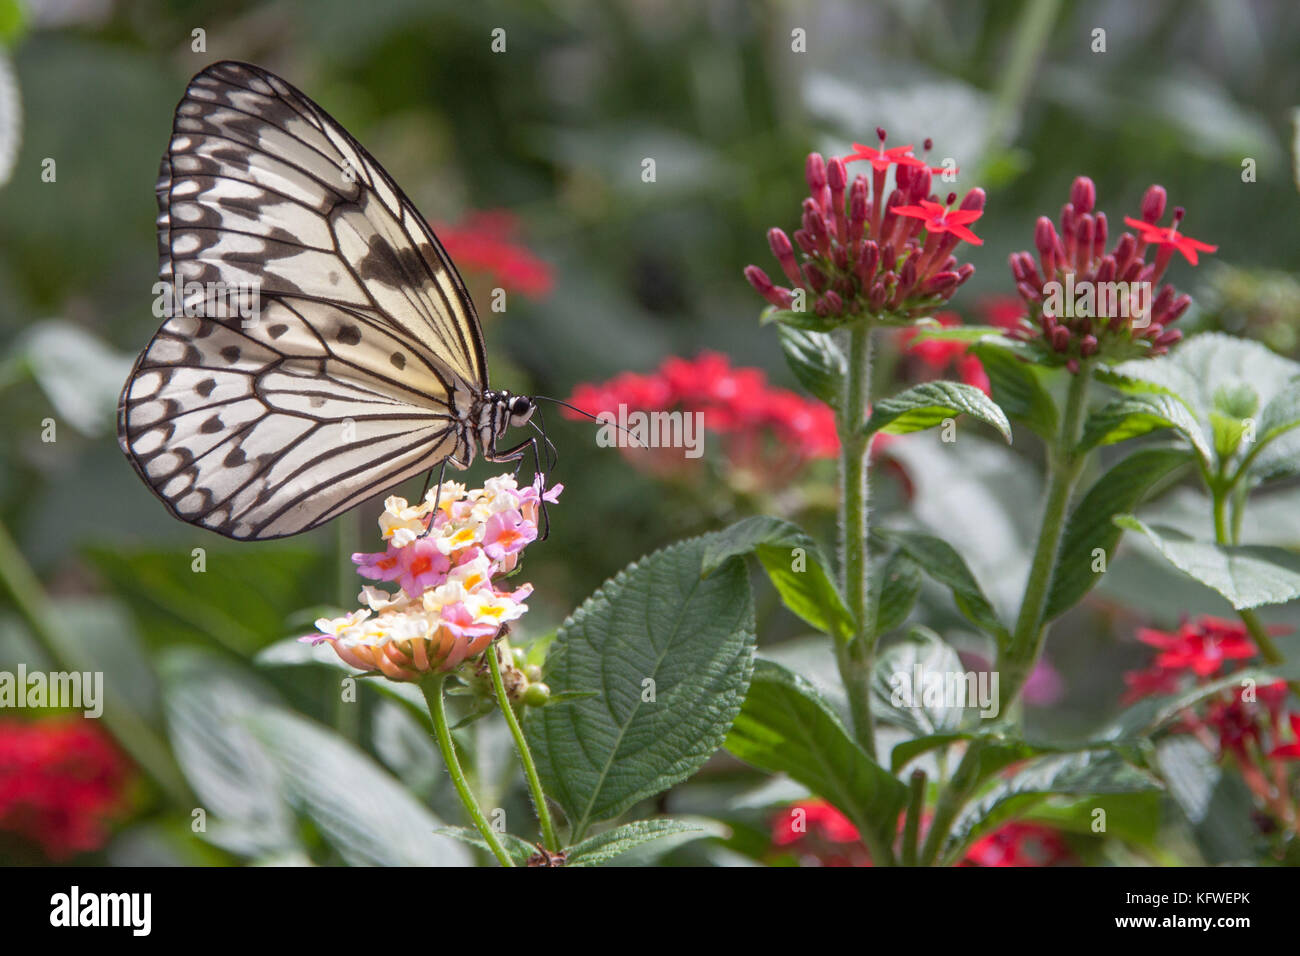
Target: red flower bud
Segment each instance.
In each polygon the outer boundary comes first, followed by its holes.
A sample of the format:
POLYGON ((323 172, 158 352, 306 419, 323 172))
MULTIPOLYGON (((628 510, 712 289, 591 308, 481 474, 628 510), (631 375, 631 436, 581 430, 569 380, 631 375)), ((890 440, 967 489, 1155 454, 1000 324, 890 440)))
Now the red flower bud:
POLYGON ((1164 214, 1167 198, 1165 189, 1158 185, 1152 185, 1143 196, 1140 207, 1140 214, 1143 220, 1149 223, 1154 223, 1160 220, 1164 214))
POLYGON ((1094 183, 1089 177, 1079 176, 1072 185, 1070 195, 1070 202, 1079 213, 1090 213, 1095 206, 1096 198, 1096 191, 1094 183))
POLYGON ((805 173, 807 182, 814 196, 818 194, 827 184, 826 164, 821 154, 814 152, 809 154, 806 160, 805 173))

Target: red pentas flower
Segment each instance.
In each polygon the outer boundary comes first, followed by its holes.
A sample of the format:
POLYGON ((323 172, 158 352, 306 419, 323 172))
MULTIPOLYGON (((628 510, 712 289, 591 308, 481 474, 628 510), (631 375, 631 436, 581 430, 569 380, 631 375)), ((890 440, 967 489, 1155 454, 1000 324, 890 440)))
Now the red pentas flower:
POLYGON ((1141 220, 1125 217, 1125 223, 1138 229, 1140 237, 1125 231, 1107 252, 1108 222, 1105 212, 1094 212, 1097 192, 1091 179, 1080 176, 1073 183, 1069 200, 1063 207, 1057 224, 1045 216, 1038 219, 1033 240, 1038 257, 1028 252, 1013 253, 1009 263, 1019 294, 1028 307, 1028 315, 1007 334, 1038 345, 1043 358, 1077 372, 1081 362, 1094 356, 1109 362, 1162 354, 1183 337, 1180 330, 1168 328, 1187 310, 1191 299, 1161 281, 1174 251, 1179 249, 1193 266, 1198 252, 1216 249, 1176 233, 1184 211, 1177 209, 1172 227, 1162 228, 1156 225, 1165 213, 1166 193, 1162 186, 1150 186, 1141 202, 1141 220), (1154 264, 1145 262, 1146 252, 1152 244, 1158 249, 1154 264))
POLYGON ((1269 753, 1269 758, 1292 759, 1300 759, 1300 713, 1293 713, 1289 717, 1292 739, 1290 743, 1276 745, 1269 753))
MULTIPOLYGON (((771 819, 771 843, 773 850, 796 854, 802 863, 824 866, 872 866, 870 856, 860 842, 858 829, 837 809, 824 800, 814 798, 794 804, 777 812, 771 819)), ((1061 833, 1041 824, 1011 821, 972 844, 961 866, 1016 866, 1035 867, 1073 863, 1073 857, 1061 833)))
POLYGON ((1228 661, 1250 659, 1258 650, 1243 624, 1206 615, 1185 624, 1176 632, 1168 633, 1148 628, 1139 629, 1137 639, 1160 650, 1155 659, 1156 666, 1171 671, 1189 670, 1200 678, 1217 674, 1228 661))
POLYGON ((605 382, 578 385, 568 402, 589 415, 600 416, 627 429, 631 434, 615 432, 620 448, 633 462, 665 477, 680 474, 691 467, 689 449, 658 440, 675 426, 684 436, 690 421, 656 423, 655 412, 697 416, 704 428, 720 439, 733 474, 756 486, 779 487, 790 481, 811 460, 835 457, 839 448, 833 412, 828 406, 770 385, 761 369, 732 366, 727 356, 706 350, 693 359, 670 357, 655 371, 647 374, 624 372, 605 382))
POLYGON ((92 721, 78 717, 56 717, 33 721, 10 719, 0 720, 0 829, 32 840, 53 860, 102 848, 108 837, 110 826, 127 808, 126 790, 130 775, 129 765, 107 736, 92 721))
POLYGON ((805 172, 811 195, 804 200, 801 226, 791 237, 777 227, 768 231, 769 244, 790 286, 777 286, 758 265, 745 268, 746 278, 765 299, 778 309, 810 312, 832 324, 851 323, 865 316, 897 322, 929 314, 949 299, 974 271, 970 264, 960 265, 953 252, 960 241, 980 242, 967 226, 981 215, 985 199, 983 189, 972 189, 954 210, 955 194, 941 202, 931 192, 932 170, 906 146, 884 149, 885 132, 877 129, 882 148, 874 149, 855 144, 856 153, 827 161, 818 152, 808 155, 805 172), (871 181, 859 174, 850 183, 847 166, 858 159, 871 163, 871 181), (885 195, 886 175, 893 168, 895 187, 885 195))
POLYGON ((552 268, 517 241, 518 223, 512 214, 502 209, 471 213, 460 225, 436 224, 435 231, 447 252, 461 270, 472 273, 480 273, 507 291, 516 291, 525 296, 536 299, 549 295, 554 283, 552 268))

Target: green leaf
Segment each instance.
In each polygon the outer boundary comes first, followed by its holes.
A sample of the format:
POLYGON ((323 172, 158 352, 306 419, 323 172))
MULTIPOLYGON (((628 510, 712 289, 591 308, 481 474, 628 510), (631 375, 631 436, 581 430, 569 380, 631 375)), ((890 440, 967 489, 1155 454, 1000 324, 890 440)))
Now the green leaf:
POLYGON ((703 557, 717 538, 711 535, 679 543, 632 564, 596 592, 564 622, 548 653, 545 674, 549 686, 568 692, 598 691, 599 696, 527 711, 524 727, 548 793, 563 807, 578 840, 594 822, 614 817, 635 804, 692 775, 722 743, 744 697, 753 665, 754 613, 747 572, 742 562, 731 561, 702 578, 703 557))
POLYGON ((1119 515, 1114 520, 1118 526, 1143 533, 1168 561, 1185 573, 1221 594, 1239 611, 1268 604, 1285 603, 1300 596, 1300 556, 1279 547, 1242 545, 1232 546, 1196 540, 1174 528, 1148 526, 1133 515, 1119 515))
POLYGON ((1032 743, 993 728, 971 731, 949 731, 924 735, 896 744, 891 753, 891 769, 896 775, 913 759, 932 750, 943 748, 960 741, 980 741, 979 762, 975 779, 983 779, 1005 766, 1032 757, 1048 753, 1059 752, 1061 748, 1050 745, 1032 743))
POLYGON ((1161 785, 1156 778, 1126 762, 1114 751, 1102 749, 1051 754, 1033 759, 1008 779, 999 780, 975 802, 967 806, 957 818, 943 848, 942 857, 952 863, 971 842, 1048 796, 1059 794, 1080 795, 1127 793, 1159 789, 1161 785))
MULTIPOLYGON (((436 828, 434 832, 437 836, 447 837, 476 848, 486 853, 491 853, 491 847, 475 827, 453 827, 445 826, 436 828)), ((537 847, 510 833, 499 833, 497 835, 511 860, 517 866, 526 866, 529 859, 539 851, 537 847)))
POLYGON ((801 385, 813 395, 832 407, 838 407, 842 384, 846 375, 847 361, 841 349, 830 334, 802 329, 783 324, 778 327, 778 338, 789 366, 801 385))
POLYGON ((834 319, 821 317, 814 312, 804 311, 781 310, 770 307, 763 311, 760 317, 760 324, 765 325, 775 323, 797 329, 818 332, 830 332, 844 323, 834 319))
POLYGON ((1255 801, 1240 774, 1224 766, 1195 738, 1180 735, 1163 740, 1157 747, 1155 765, 1171 796, 1189 823, 1205 861, 1211 865, 1252 864, 1259 858, 1256 829, 1252 817, 1255 801))
POLYGON ((969 568, 957 551, 940 538, 918 532, 894 530, 876 530, 873 534, 880 540, 894 544, 916 563, 932 578, 950 589, 956 605, 963 615, 982 631, 995 637, 1000 644, 1009 641, 1009 633, 1000 621, 969 568))
POLYGON ((1071 608, 1089 592, 1104 572, 1095 570, 1094 552, 1100 548, 1104 553, 1107 568, 1123 532, 1112 520, 1116 514, 1132 511, 1154 487, 1190 459, 1187 451, 1175 448, 1152 448, 1140 450, 1119 462, 1099 478, 1073 510, 1068 520, 1056 565, 1044 619, 1053 620, 1071 608))
POLYGON ((837 807, 863 832, 874 832, 891 839, 906 798, 906 787, 877 764, 850 736, 828 703, 800 676, 773 662, 760 660, 756 664, 748 696, 728 736, 725 747, 736 757, 770 773, 785 773, 837 807))
POLYGON ((601 866, 622 854, 654 841, 664 840, 663 851, 696 839, 725 835, 726 829, 719 825, 708 826, 702 823, 668 819, 652 819, 632 822, 588 838, 568 848, 566 866, 601 866))
POLYGON ((1164 428, 1173 428, 1191 443, 1208 467, 1215 457, 1191 410, 1177 397, 1162 393, 1146 393, 1119 397, 1088 416, 1079 445, 1081 452, 1102 445, 1112 444, 1164 428))
POLYGON ((322 835, 349 865, 396 866, 468 866, 469 856, 453 842, 436 835, 443 823, 407 790, 369 757, 337 734, 286 710, 260 710, 246 720, 281 775, 295 805, 310 818, 322 835))
POLYGON ((746 519, 709 537, 703 560, 702 573, 707 577, 733 558, 753 553, 760 561, 787 608, 818 630, 844 640, 852 638, 856 632, 855 623, 831 576, 828 566, 817 543, 795 524, 776 518, 759 516, 746 519))
POLYGON ((921 568, 903 550, 896 550, 887 560, 873 568, 869 583, 869 599, 870 615, 873 621, 872 632, 875 636, 884 634, 902 625, 912 610, 920 593, 922 576, 921 568))
MULTIPOLYGON (((956 652, 930 629, 916 625, 905 639, 891 645, 879 655, 872 674, 871 691, 879 719, 903 727, 916 737, 952 731, 961 725, 964 711, 961 706, 946 706, 945 685, 950 675, 964 674, 965 670, 956 652), (926 693, 927 689, 938 691, 933 697, 926 693)), ((973 702, 976 688, 970 685, 967 700, 973 702)))
POLYGON ((916 333, 913 342, 937 341, 974 343, 1003 338, 1003 330, 989 326, 968 325, 954 326, 944 326, 931 319, 923 319, 910 324, 916 333))
POLYGON ((914 386, 890 398, 877 402, 863 430, 867 433, 904 434, 931 428, 958 414, 968 414, 995 427, 1007 442, 1011 441, 1010 425, 1004 412, 979 389, 969 385, 945 381, 933 381, 914 386))
POLYGON ((1187 710, 1228 690, 1240 690, 1248 686, 1260 686, 1280 680, 1294 680, 1300 677, 1300 662, 1295 660, 1278 665, 1254 666, 1245 668, 1228 675, 1171 695, 1145 697, 1121 712, 1098 738, 1099 743, 1129 744, 1148 740, 1187 710))
POLYGON ((1058 429, 1058 414, 1055 402, 1043 383, 1039 366, 1021 358, 1009 340, 989 338, 972 345, 968 352, 979 358, 990 381, 993 401, 1011 418, 1024 423, 1042 437, 1053 437, 1058 429))
POLYGON ((1300 444, 1291 439, 1283 443, 1275 441, 1300 426, 1300 379, 1290 383, 1272 397, 1261 413, 1255 439, 1256 447, 1250 450, 1253 455, 1247 477, 1252 485, 1293 475, 1300 472, 1300 444))

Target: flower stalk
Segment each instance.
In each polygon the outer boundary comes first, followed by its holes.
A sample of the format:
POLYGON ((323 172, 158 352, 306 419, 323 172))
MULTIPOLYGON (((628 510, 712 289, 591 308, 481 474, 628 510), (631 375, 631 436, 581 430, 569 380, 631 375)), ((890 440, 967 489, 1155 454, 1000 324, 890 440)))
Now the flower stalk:
POLYGON ((439 748, 458 795, 468 815, 490 850, 502 866, 510 867, 514 864, 502 843, 482 812, 470 788, 456 753, 446 716, 443 692, 447 675, 443 673, 432 673, 419 683, 430 714, 439 748))
POLYGON ((538 819, 545 848, 552 853, 558 852, 560 848, 542 785, 529 747, 506 689, 498 655, 499 645, 494 644, 488 651, 486 655, 498 706, 508 726, 516 747, 517 754, 523 767, 538 819))

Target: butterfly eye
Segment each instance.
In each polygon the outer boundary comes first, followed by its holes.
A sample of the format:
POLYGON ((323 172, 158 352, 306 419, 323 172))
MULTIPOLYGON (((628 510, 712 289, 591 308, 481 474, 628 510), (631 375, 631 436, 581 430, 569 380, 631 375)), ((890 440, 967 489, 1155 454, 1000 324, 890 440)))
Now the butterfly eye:
POLYGON ((524 396, 519 396, 514 398, 510 405, 511 421, 513 425, 518 426, 527 422, 530 418, 534 410, 534 406, 531 400, 524 396))

